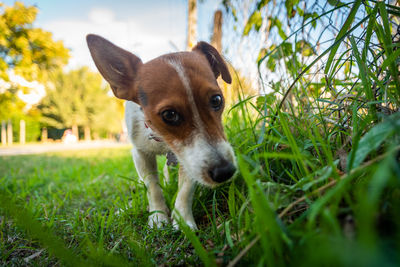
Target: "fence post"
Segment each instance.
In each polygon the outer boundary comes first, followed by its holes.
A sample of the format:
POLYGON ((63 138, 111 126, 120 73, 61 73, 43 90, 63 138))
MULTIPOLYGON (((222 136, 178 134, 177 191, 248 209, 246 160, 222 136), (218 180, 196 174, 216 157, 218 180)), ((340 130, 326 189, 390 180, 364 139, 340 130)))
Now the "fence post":
POLYGON ((6 125, 6 122, 3 120, 1 123, 1 141, 3 146, 5 146, 7 143, 6 125))
POLYGON ((79 130, 77 125, 75 124, 73 125, 72 126, 72 131, 73 135, 75 135, 78 141, 79 139, 79 130))
POLYGON ((86 126, 84 128, 84 137, 85 141, 90 141, 91 139, 91 132, 90 127, 86 126))
POLYGON ((13 134, 11 121, 9 118, 7 128, 7 135, 8 145, 12 145, 13 143, 13 134))
POLYGON ((20 120, 20 144, 25 144, 26 138, 26 127, 25 127, 26 125, 24 120, 20 120))

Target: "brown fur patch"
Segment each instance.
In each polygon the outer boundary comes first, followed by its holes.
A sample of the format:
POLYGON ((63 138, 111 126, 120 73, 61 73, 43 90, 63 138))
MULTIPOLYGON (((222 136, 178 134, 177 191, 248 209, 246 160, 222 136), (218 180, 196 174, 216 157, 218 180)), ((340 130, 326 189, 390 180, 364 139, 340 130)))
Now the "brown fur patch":
POLYGON ((148 125, 161 136, 173 148, 175 147, 174 142, 186 144, 191 143, 194 131, 198 130, 194 120, 189 97, 184 84, 177 72, 169 63, 172 60, 179 62, 183 68, 190 85, 190 89, 195 101, 195 105, 200 115, 201 122, 204 126, 206 138, 211 141, 225 140, 221 119, 223 108, 217 111, 213 110, 210 105, 210 100, 211 96, 218 94, 222 95, 211 69, 205 57, 198 53, 190 52, 181 52, 157 58, 145 64, 140 68, 136 85, 139 88, 146 94, 147 105, 142 105, 148 125), (174 109, 182 116, 183 120, 181 124, 177 126, 172 126, 167 124, 161 119, 161 112, 168 109, 174 109))

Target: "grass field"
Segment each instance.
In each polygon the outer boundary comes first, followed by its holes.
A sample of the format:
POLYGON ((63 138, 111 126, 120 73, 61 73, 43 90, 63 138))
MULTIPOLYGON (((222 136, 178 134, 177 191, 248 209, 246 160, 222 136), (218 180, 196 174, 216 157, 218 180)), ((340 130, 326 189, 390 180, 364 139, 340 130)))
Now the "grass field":
MULTIPOLYGON (((311 63, 300 62, 300 52, 296 51, 288 58, 276 52, 283 47, 277 46, 257 62, 262 68, 263 60, 275 57, 280 66, 279 74, 289 78, 271 85, 273 92, 265 95, 246 96, 244 88, 239 86, 235 104, 225 110, 224 117, 227 137, 234 148, 239 169, 236 179, 214 190, 199 187, 194 198, 193 211, 200 230, 194 233, 185 227, 176 232, 170 225, 163 229, 148 230, 146 189, 138 180, 130 157, 129 148, 80 151, 29 156, 0 157, 0 265, 134 266, 160 265, 323 266, 400 266, 400 89, 400 27, 393 29, 400 16, 400 8, 383 2, 357 1, 353 3, 341 4, 323 15, 332 17, 339 9, 344 15, 343 24, 327 49, 314 56, 311 63)), ((168 206, 173 208, 177 187, 177 169, 172 168, 170 182, 166 183, 162 176, 160 181, 168 206)), ((313 23, 306 22, 297 32, 300 37, 313 23)), ((289 36, 284 48, 298 49, 298 45, 291 45, 289 36)), ((161 157, 158 162, 160 173, 165 159, 161 157)))
MULTIPOLYGON (((32 219, 48 229, 67 247, 78 257, 89 257, 92 263, 107 263, 107 255, 124 255, 116 261, 111 257, 109 262, 115 265, 122 260, 136 260, 137 251, 143 250, 143 259, 159 263, 168 262, 182 262, 188 258, 194 263, 196 259, 193 253, 185 254, 185 250, 191 251, 188 243, 180 234, 173 231, 149 231, 146 226, 148 213, 146 209, 145 189, 137 181, 128 147, 123 149, 111 149, 80 151, 30 156, 5 157, 0 159, 0 166, 2 193, 7 192, 12 202, 11 208, 25 209, 18 223, 22 229, 1 216, 1 264, 9 264, 24 265, 24 259, 40 251, 39 255, 30 260, 30 264, 41 266, 58 262, 54 257, 50 257, 47 250, 43 251, 38 241, 33 241, 28 234, 33 226, 28 221, 32 219)), ((48 232, 38 232, 39 238, 48 232)), ((166 186, 172 190, 176 183, 166 186)), ((166 197, 171 202, 172 193, 166 197)), ((63 247, 58 253, 65 253, 63 247)))
MULTIPOLYGON (((133 265, 146 263, 151 264, 160 264, 165 263, 175 265, 189 264, 195 265, 200 262, 190 242, 181 232, 177 232, 171 227, 161 230, 152 230, 147 227, 147 202, 144 186, 139 183, 133 166, 129 147, 121 149, 100 149, 27 156, 13 156, 0 158, 2 205, 8 215, 18 211, 21 216, 14 221, 1 217, 1 265, 25 265, 27 261, 32 265, 40 266, 57 263, 59 258, 71 263, 71 252, 77 263, 87 260, 91 265, 103 265, 119 266, 126 263, 133 265), (43 243, 51 248, 43 250, 43 243), (50 256, 49 252, 53 253, 58 257, 50 256)), ((209 249, 217 251, 227 250, 222 243, 214 244, 208 215, 212 210, 213 198, 225 197, 223 189, 217 190, 215 195, 210 190, 200 189, 197 194, 203 194, 202 201, 195 201, 194 206, 195 216, 202 230, 201 240, 206 242, 209 249)), ((176 179, 167 184, 161 181, 169 207, 173 207, 173 201, 177 187, 176 179)), ((171 168, 171 175, 176 175, 176 168, 171 168)), ((160 158, 160 167, 164 164, 165 158, 160 158)))
MULTIPOLYGON (((346 175, 335 167, 339 162, 333 158, 324 157, 328 166, 318 166, 322 163, 305 150, 295 149, 301 156, 288 152, 289 143, 271 150, 278 152, 257 153, 256 161, 247 155, 256 153, 257 147, 235 146, 242 174, 232 182, 214 191, 198 187, 194 203, 194 215, 200 229, 194 236, 187 228, 183 233, 175 230, 170 226, 164 229, 150 230, 147 226, 147 203, 144 185, 139 183, 131 160, 129 148, 101 149, 27 156, 0 157, 1 191, 1 204, 2 208, 0 254, 1 265, 73 265, 115 266, 130 265, 202 265, 227 264, 243 251, 247 252, 241 260, 241 265, 271 262, 275 265, 296 264, 305 265, 326 262, 330 265, 395 266, 399 261, 399 219, 400 198, 398 154, 399 146, 393 146, 382 156, 362 164, 346 175), (266 173, 266 169, 257 167, 261 159, 271 161, 270 179, 266 173), (289 173, 301 172, 302 163, 308 167, 303 170, 308 173, 304 178, 298 179, 289 173), (246 154, 239 153, 242 148, 247 148, 246 154)), ((168 205, 172 208, 177 187, 176 179, 166 183, 161 175, 161 182, 168 205)), ((243 144, 251 142, 252 136, 245 137, 236 134, 233 141, 243 140, 243 144)), ((311 143, 323 141, 322 137, 310 137, 311 143)), ((161 157, 158 164, 161 171, 165 158, 161 157)), ((176 178, 178 170, 172 168, 171 175, 176 178)))

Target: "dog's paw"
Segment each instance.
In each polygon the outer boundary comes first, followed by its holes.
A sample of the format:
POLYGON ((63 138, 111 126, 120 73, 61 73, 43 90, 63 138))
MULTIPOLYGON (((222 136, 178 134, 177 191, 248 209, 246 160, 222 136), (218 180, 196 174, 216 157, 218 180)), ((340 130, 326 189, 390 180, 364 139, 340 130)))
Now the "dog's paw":
POLYGON ((156 213, 151 214, 148 219, 148 226, 151 228, 161 228, 168 224, 169 223, 169 219, 168 216, 163 213, 159 212, 154 212, 156 213))
MULTIPOLYGON (((198 230, 198 228, 195 222, 193 221, 182 221, 182 223, 184 223, 190 228, 194 231, 198 230)), ((176 230, 180 230, 179 224, 174 218, 173 222, 173 226, 176 230)))

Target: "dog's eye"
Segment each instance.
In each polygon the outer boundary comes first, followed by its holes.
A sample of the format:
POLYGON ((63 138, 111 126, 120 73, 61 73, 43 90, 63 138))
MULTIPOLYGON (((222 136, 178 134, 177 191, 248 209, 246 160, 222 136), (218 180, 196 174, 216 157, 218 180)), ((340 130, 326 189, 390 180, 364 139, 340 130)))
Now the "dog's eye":
POLYGON ((182 120, 182 119, 178 112, 174 110, 166 110, 161 113, 161 116, 164 122, 170 125, 175 125, 173 126, 179 125, 182 120))
POLYGON ((222 106, 223 102, 223 100, 222 96, 218 94, 219 95, 213 95, 210 100, 210 104, 212 108, 216 111, 220 110, 222 106))

